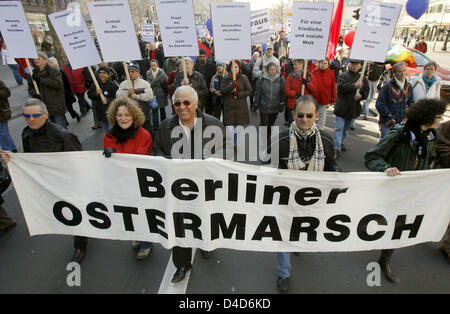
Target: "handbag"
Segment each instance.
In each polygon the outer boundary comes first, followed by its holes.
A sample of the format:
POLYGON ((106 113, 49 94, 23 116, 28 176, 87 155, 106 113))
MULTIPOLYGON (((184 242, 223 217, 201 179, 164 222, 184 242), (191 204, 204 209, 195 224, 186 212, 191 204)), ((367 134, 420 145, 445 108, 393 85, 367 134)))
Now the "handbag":
POLYGON ((0 194, 2 194, 8 188, 11 183, 11 177, 10 177, 8 169, 6 167, 2 167, 0 171, 0 194))
POLYGON ((149 101, 150 110, 151 109, 153 110, 158 108, 158 103, 155 95, 152 100, 149 101))

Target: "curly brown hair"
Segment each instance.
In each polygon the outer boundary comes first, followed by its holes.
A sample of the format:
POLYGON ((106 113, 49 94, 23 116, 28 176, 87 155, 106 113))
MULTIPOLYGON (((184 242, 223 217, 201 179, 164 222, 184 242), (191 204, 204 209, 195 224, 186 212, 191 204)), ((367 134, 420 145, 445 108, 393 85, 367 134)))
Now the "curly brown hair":
POLYGON ((445 113, 447 106, 445 102, 437 99, 423 98, 411 106, 407 111, 406 115, 408 120, 413 120, 417 122, 421 125, 429 125, 433 124, 436 116, 445 113))
POLYGON ((107 115, 107 119, 111 127, 111 128, 115 126, 117 122, 116 118, 116 114, 119 107, 123 106, 127 107, 127 108, 133 119, 133 124, 135 127, 139 127, 143 125, 145 121, 145 116, 137 102, 127 96, 123 96, 118 98, 117 98, 110 104, 106 114, 107 115))

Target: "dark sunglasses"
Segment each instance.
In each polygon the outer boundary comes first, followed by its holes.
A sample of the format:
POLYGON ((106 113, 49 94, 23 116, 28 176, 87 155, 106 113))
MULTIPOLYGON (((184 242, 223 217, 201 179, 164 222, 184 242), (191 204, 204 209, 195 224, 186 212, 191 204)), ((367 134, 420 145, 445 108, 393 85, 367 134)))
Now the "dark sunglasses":
POLYGON ((299 117, 300 119, 305 117, 305 115, 308 119, 312 119, 314 116, 314 114, 305 114, 307 115, 300 113, 298 113, 297 115, 298 119, 299 117))
POLYGON ((37 114, 23 114, 23 116, 27 119, 31 117, 36 118, 38 118, 42 116, 44 114, 40 113, 35 113, 37 114))
POLYGON ((182 102, 180 101, 176 101, 174 104, 175 107, 179 107, 182 103, 184 106, 188 106, 192 103, 187 100, 186 100, 182 102))

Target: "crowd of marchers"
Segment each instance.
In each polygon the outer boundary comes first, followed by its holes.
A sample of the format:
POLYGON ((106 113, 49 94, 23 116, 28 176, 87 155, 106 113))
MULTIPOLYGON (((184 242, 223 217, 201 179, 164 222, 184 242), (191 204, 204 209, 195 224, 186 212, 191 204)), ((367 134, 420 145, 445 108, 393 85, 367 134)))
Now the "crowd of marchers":
MULTIPOLYGON (((259 126, 271 127, 283 111, 286 129, 278 134, 279 168, 295 171, 338 171, 339 155, 346 150, 344 141, 356 118, 361 115, 366 120, 370 113, 369 106, 377 92, 377 85, 385 70, 384 64, 370 62, 365 73, 361 73, 363 61, 348 58, 348 51, 339 45, 334 59, 312 60, 290 59, 285 33, 281 31, 271 43, 252 46, 252 60, 233 60, 227 64, 215 59, 213 43, 201 37, 199 56, 195 58, 165 57, 162 44, 156 45, 139 41, 143 59, 109 64, 103 63, 94 68, 96 85, 88 68, 72 69, 70 64, 59 65, 56 59, 41 51, 32 62, 32 73, 27 72, 23 60, 17 59, 20 74, 28 84, 29 98, 23 106, 23 116, 27 125, 22 132, 23 152, 44 152, 81 151, 82 146, 76 135, 68 131, 67 110, 71 118, 79 122, 92 110, 94 124, 91 129, 104 128, 104 157, 121 153, 159 156, 174 158, 172 150, 175 140, 170 136, 175 128, 181 128, 183 137, 194 147, 194 132, 203 132, 209 125, 223 129, 223 142, 232 141, 233 151, 223 151, 224 156, 245 148, 238 142, 239 134, 250 122, 251 112, 259 111, 259 126), (325 127, 328 109, 336 116, 333 134, 326 134, 325 127), (79 105, 79 113, 73 106, 77 100, 79 105)), ((371 171, 385 172, 387 176, 395 176, 407 171, 450 167, 450 122, 440 123, 447 108, 447 104, 439 99, 441 80, 435 75, 437 64, 432 62, 426 65, 423 73, 409 80, 406 75, 406 63, 398 62, 392 67, 392 78, 384 82, 379 90, 376 105, 380 135, 380 142, 364 155, 365 165, 371 171)), ((17 148, 7 128, 11 113, 8 101, 10 89, 0 80, 0 140, 2 160, 7 164, 17 148)), ((171 280, 175 283, 181 281, 191 268, 192 248, 174 247, 172 257, 177 269, 171 280)), ((290 253, 280 252, 278 256, 278 271, 277 286, 282 291, 287 291, 291 274, 290 253)), ((382 250, 379 263, 387 279, 392 282, 400 281, 391 268, 392 250, 382 250)), ((75 236, 73 261, 81 263, 85 257, 88 241, 86 237, 75 236)), ((133 241, 132 246, 139 260, 147 258, 152 250, 153 243, 133 241)), ((0 205, 0 233, 6 233, 17 224, 0 205)), ((440 250, 450 263, 450 240, 448 231, 440 250)), ((213 252, 201 251, 203 258, 209 258, 213 252)), ((0 184, 1 192, 6 190, 8 183, 0 184)), ((202 146, 209 142, 202 135, 202 146)), ((268 131, 267 140, 273 136, 268 131)), ((270 159, 270 148, 266 154, 270 159)))

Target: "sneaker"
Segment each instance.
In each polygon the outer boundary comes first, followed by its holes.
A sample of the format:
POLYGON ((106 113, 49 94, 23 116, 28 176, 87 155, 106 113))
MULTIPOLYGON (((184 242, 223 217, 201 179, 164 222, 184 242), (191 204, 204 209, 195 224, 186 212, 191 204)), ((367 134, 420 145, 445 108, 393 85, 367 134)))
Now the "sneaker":
POLYGON ((363 116, 363 120, 368 120, 367 116, 363 116))
POLYGON ((288 291, 289 287, 289 277, 287 278, 281 278, 279 277, 277 281, 277 286, 279 290, 279 291, 284 292, 288 291))
POLYGON ((355 130, 355 127, 354 126, 350 126, 350 130, 355 130))
POLYGON ((342 151, 346 151, 346 146, 345 148, 344 144, 341 144, 341 149, 342 151))
POLYGON ((148 257, 150 253, 152 248, 142 249, 142 248, 137 252, 136 257, 138 260, 142 260, 148 257))

